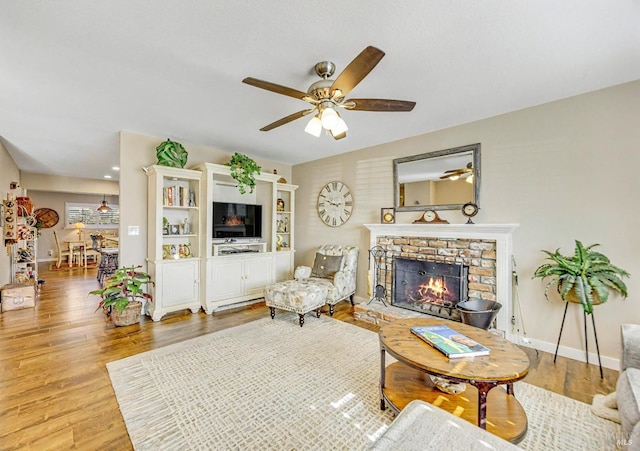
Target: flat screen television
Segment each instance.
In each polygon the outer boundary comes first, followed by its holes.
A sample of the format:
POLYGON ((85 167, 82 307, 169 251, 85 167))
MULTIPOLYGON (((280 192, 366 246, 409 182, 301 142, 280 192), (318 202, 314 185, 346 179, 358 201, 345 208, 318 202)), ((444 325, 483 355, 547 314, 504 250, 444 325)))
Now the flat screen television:
POLYGON ((262 238, 262 206, 258 205, 227 202, 213 202, 213 238, 262 238))

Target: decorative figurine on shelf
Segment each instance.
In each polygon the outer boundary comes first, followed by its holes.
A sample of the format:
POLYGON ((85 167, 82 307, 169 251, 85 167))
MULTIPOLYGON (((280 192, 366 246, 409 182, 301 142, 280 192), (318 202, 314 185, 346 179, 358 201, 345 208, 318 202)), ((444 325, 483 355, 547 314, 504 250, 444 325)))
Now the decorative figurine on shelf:
POLYGON ((163 223, 162 234, 165 235, 169 235, 169 228, 170 224, 168 219, 165 217, 163 217, 163 223))
MULTIPOLYGON (((284 177, 280 177, 278 180, 278 183, 285 184, 287 183, 287 181, 284 177)), ((273 172, 273 174, 277 175, 278 174, 276 169, 274 169, 273 172)))
POLYGON ((190 225, 187 218, 184 219, 183 231, 182 233, 186 235, 186 234, 190 234, 190 225))
POLYGON ((282 198, 278 198, 277 201, 277 211, 285 211, 285 203, 283 199, 282 198))

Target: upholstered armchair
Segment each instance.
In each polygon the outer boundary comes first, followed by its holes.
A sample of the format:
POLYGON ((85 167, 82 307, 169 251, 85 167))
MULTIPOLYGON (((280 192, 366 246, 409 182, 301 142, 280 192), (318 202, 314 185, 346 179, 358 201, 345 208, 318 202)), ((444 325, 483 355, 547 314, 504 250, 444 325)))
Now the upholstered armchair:
POLYGON ((334 315, 334 305, 343 300, 350 299, 353 306, 353 297, 356 287, 356 276, 358 253, 358 247, 329 245, 320 247, 317 251, 313 267, 303 266, 296 267, 294 279, 276 283, 265 287, 265 303, 270 309, 271 319, 275 317, 275 308, 298 313, 300 326, 304 326, 304 314, 315 310, 317 317, 320 317, 320 309, 326 302, 329 306, 330 315, 334 315))
POLYGON ((313 282, 327 287, 327 297, 326 302, 329 306, 330 315, 334 314, 334 307, 338 302, 349 299, 353 306, 353 296, 356 290, 356 277, 359 249, 354 246, 324 245, 317 249, 314 263, 312 267, 301 266, 296 268, 295 279, 305 279, 309 282, 313 282))

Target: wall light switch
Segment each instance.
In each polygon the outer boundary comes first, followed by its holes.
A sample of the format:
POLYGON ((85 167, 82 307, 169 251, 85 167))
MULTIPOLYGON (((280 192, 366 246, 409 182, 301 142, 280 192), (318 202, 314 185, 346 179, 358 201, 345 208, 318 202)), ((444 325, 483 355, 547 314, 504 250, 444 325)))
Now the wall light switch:
POLYGON ((138 226, 128 226, 128 235, 132 236, 133 235, 139 235, 140 229, 140 227, 138 226))

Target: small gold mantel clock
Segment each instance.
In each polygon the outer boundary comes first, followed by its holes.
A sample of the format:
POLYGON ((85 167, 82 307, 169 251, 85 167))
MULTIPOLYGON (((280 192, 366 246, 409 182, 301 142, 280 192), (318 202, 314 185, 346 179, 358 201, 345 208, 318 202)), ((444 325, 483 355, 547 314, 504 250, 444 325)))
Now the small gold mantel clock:
POLYGON ((395 223, 395 209, 393 208, 381 208, 381 223, 384 224, 391 224, 395 223))
POLYGON ((353 196, 350 190, 344 183, 338 181, 334 181, 326 184, 320 191, 318 195, 317 206, 317 211, 320 218, 325 224, 331 227, 339 227, 348 221, 353 211, 353 196))

